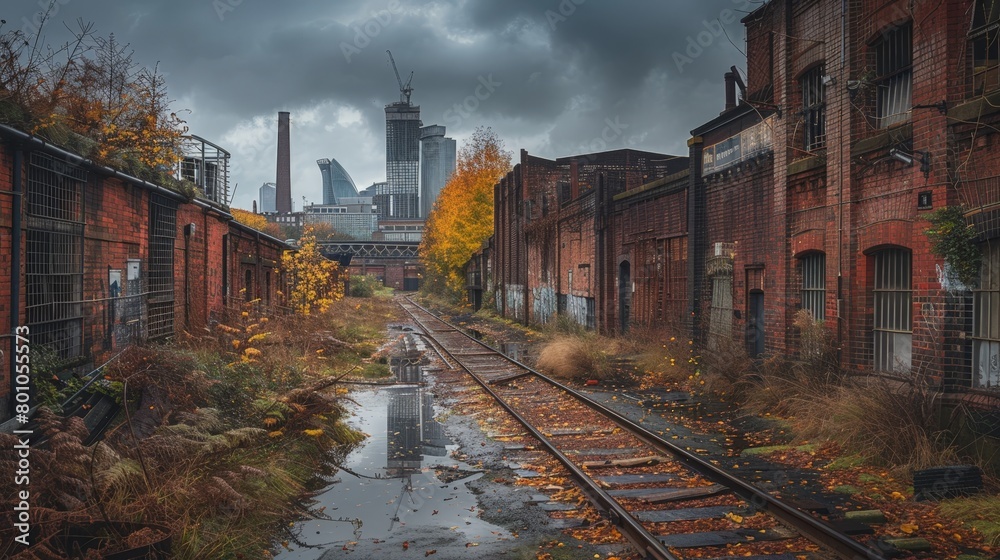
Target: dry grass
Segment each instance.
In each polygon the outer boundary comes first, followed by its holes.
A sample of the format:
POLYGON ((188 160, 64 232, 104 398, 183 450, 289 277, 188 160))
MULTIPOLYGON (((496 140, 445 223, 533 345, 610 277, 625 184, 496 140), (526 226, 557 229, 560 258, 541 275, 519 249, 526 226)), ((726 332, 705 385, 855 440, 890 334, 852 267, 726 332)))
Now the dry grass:
MULTIPOLYGON (((82 446, 86 433, 79 419, 64 421, 44 412, 41 417, 50 448, 32 450, 33 527, 38 529, 37 545, 21 553, 22 558, 48 558, 58 549, 56 538, 66 523, 108 520, 157 523, 171 529, 174 558, 259 557, 270 545, 275 530, 301 514, 294 502, 318 472, 329 469, 331 459, 360 437, 339 421, 344 413, 339 403, 341 390, 334 387, 338 376, 366 359, 398 309, 386 300, 348 298, 323 315, 266 318, 247 308, 223 318, 211 334, 189 337, 178 347, 134 348, 105 370, 110 380, 126 386, 130 414, 95 447, 82 446)), ((13 479, 0 480, 0 492, 7 494, 13 479)), ((0 513, 0 523, 9 526, 11 512, 0 513)), ((0 556, 9 557, 10 551, 0 546, 0 556)), ((13 443, 0 436, 5 446, 13 443)))
POLYGON ((608 361, 607 354, 600 349, 601 344, 596 344, 597 338, 560 335, 555 337, 543 347, 539 354, 536 364, 537 369, 556 378, 580 381, 591 379, 602 379, 608 372, 608 361))
POLYGON ((825 439, 839 442, 848 453, 860 455, 873 464, 892 467, 906 471, 938 465, 955 463, 959 460, 952 435, 942 427, 938 414, 939 394, 924 383, 901 383, 875 376, 848 379, 838 387, 829 384, 813 385, 789 398, 788 407, 794 429, 800 437, 808 439, 825 439))

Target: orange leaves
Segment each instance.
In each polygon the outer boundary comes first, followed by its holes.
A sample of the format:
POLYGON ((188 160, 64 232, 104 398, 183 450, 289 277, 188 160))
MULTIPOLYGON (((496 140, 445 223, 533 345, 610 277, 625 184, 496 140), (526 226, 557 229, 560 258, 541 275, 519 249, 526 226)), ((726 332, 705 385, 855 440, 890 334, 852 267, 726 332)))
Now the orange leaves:
POLYGON ((438 293, 461 293, 464 285, 463 266, 470 257, 493 232, 493 186, 510 168, 510 154, 503 151, 502 141, 488 128, 478 128, 470 141, 460 152, 455 171, 441 192, 427 221, 420 253, 426 267, 425 286, 438 293))

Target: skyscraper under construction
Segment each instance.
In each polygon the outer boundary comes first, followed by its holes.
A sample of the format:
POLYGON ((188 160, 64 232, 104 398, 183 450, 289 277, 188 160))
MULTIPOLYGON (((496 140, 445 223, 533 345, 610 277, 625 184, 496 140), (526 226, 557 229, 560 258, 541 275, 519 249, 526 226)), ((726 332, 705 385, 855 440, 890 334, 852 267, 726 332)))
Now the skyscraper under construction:
POLYGON ((419 192, 419 171, 420 133, 421 123, 419 106, 411 105, 407 96, 406 101, 395 102, 385 107, 386 121, 386 166, 387 192, 374 201, 380 208, 380 215, 398 219, 420 219, 419 192))

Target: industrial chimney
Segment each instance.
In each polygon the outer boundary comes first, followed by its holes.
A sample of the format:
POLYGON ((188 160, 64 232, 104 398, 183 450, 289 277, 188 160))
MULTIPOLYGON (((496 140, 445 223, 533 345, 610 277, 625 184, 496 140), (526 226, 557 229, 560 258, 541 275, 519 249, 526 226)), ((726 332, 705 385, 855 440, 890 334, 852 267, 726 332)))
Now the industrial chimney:
POLYGON ((290 183, 290 152, 289 129, 289 112, 278 112, 278 133, 277 156, 276 185, 276 212, 281 213, 292 213, 292 203, 290 183))

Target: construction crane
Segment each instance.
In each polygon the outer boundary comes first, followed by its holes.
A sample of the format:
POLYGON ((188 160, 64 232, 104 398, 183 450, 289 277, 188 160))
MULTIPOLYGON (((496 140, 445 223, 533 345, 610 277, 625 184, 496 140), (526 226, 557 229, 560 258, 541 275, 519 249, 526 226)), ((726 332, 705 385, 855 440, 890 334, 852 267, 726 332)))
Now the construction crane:
POLYGON ((410 97, 413 89, 410 85, 413 75, 412 70, 405 86, 401 79, 394 60, 392 56, 391 51, 387 50, 387 53, 400 88, 400 102, 405 102, 406 105, 410 105, 410 97))

